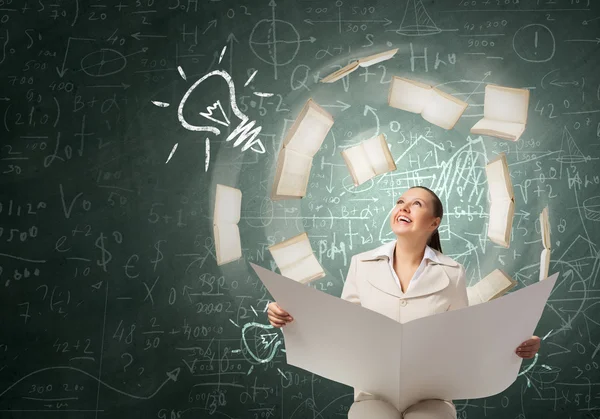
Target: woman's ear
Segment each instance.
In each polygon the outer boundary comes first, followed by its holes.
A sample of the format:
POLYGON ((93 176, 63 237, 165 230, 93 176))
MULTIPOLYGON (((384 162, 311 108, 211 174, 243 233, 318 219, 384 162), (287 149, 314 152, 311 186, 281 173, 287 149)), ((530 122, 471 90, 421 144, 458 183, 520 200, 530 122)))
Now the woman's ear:
POLYGON ((433 229, 437 229, 441 223, 441 219, 440 217, 436 217, 432 223, 431 226, 435 228, 433 229))

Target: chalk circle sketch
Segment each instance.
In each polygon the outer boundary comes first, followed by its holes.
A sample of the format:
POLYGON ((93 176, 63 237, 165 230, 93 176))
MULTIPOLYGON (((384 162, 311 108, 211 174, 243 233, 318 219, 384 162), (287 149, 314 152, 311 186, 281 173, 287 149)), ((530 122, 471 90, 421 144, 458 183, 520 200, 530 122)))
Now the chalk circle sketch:
POLYGON ((403 19, 398 29, 389 30, 405 36, 423 36, 436 34, 442 31, 435 23, 428 13, 422 1, 423 0, 409 0, 405 8, 403 19))
POLYGON ((255 322, 249 322, 244 325, 242 329, 242 353, 247 360, 252 364, 264 364, 270 362, 276 355, 279 346, 283 343, 278 333, 271 329, 275 329, 271 324, 267 325, 255 322))
MULTIPOLYGON (((274 214, 274 208, 273 201, 266 197, 263 197, 261 201, 258 215, 249 210, 245 209, 243 213, 245 221, 249 226, 257 228, 266 227, 272 223, 274 214)), ((248 208, 254 208, 257 206, 255 200, 259 198, 258 196, 254 196, 249 200, 247 200, 245 206, 248 208)))
POLYGON ((82 58, 80 63, 82 71, 86 74, 93 77, 103 77, 116 74, 122 71, 127 66, 127 60, 125 56, 116 50, 107 48, 104 48, 88 54, 82 58))
MULTIPOLYGON (((486 153, 472 149, 462 149, 456 153, 456 171, 454 176, 458 177, 457 181, 460 181, 460 187, 458 184, 456 188, 464 192, 466 185, 476 187, 488 184, 484 166, 481 163, 486 161, 486 153)), ((476 188, 477 191, 480 188, 476 188)))
POLYGON ((547 26, 540 24, 528 24, 518 29, 513 36, 513 49, 518 56, 524 61, 534 63, 541 63, 546 62, 552 59, 556 50, 556 44, 554 36, 552 32, 547 26))
POLYGON ((249 37, 249 45, 251 50, 258 59, 274 67, 275 79, 277 79, 277 67, 286 65, 292 62, 296 57, 300 48, 300 35, 296 28, 289 22, 274 18, 272 19, 264 19, 258 22, 254 27, 249 37), (287 44, 285 48, 278 50, 277 43, 287 44), (288 45, 292 45, 291 49, 288 45))
POLYGON ((583 205, 585 216, 587 220, 594 221, 600 221, 600 196, 594 196, 584 200, 583 205))
POLYGON ((359 194, 367 191, 371 189, 375 186, 375 181, 379 179, 380 177, 370 179, 358 186, 354 186, 354 183, 352 178, 349 174, 342 179, 342 186, 344 190, 353 194, 359 194))

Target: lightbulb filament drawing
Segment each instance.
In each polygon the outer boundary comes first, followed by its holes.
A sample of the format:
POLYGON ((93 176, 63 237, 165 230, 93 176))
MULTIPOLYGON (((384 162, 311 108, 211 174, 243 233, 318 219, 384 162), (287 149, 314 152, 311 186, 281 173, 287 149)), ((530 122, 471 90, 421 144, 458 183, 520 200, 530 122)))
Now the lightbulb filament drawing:
POLYGON ((225 113, 220 102, 220 100, 217 100, 213 106, 208 106, 207 109, 208 112, 200 112, 200 115, 217 123, 225 126, 229 126, 230 122, 225 113), (212 115, 212 111, 217 109, 218 108, 221 112, 221 114, 222 120, 213 117, 212 115))
MULTIPOLYGON (((222 132, 218 127, 210 125, 202 126, 189 123, 182 114, 191 94, 204 82, 212 77, 221 77, 227 84, 229 92, 229 104, 233 113, 239 120, 237 127, 229 134, 225 141, 229 142, 234 139, 233 148, 245 143, 241 149, 242 152, 250 149, 257 153, 264 154, 266 150, 263 143, 258 137, 262 129, 261 125, 256 127, 256 121, 250 121, 249 117, 239 110, 236 102, 234 82, 228 72, 221 70, 214 70, 193 83, 183 96, 179 104, 177 111, 178 120, 185 129, 192 131, 205 131, 219 136, 222 132)), ((211 105, 207 106, 206 110, 198 114, 217 125, 229 127, 231 122, 223 108, 221 101, 217 100, 211 105)), ((205 143, 205 171, 208 170, 210 158, 210 143, 207 137, 205 143)), ((170 107, 169 103, 153 100, 152 103, 156 106, 163 108, 170 107)), ((187 76, 182 68, 178 66, 178 71, 183 80, 187 80, 187 76)), ((179 143, 176 143, 171 150, 166 163, 171 159, 179 143)), ((272 93, 255 92, 256 96, 271 97, 272 93)), ((256 74, 255 70, 244 86, 247 86, 256 74)), ((220 63, 226 48, 224 46, 218 63, 220 63)))

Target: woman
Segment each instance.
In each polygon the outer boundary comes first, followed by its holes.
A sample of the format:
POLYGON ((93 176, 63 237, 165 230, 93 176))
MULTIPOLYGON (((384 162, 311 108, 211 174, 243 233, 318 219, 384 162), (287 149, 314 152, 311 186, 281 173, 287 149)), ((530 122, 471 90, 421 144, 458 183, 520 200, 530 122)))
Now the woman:
MULTIPOLYGON (((463 266, 442 253, 438 229, 443 216, 443 206, 437 195, 426 187, 418 186, 409 189, 399 198, 390 217, 390 226, 396 236, 396 240, 369 251, 353 256, 341 297, 346 300, 363 306, 402 323, 418 318, 446 311, 459 309, 468 306, 465 270, 463 266)), ((456 418, 456 410, 451 400, 430 399, 421 401, 411 406, 401 413, 393 406, 371 394, 355 389, 353 403, 348 414, 348 419, 397 419, 456 418)), ((281 327, 294 320, 289 314, 275 303, 270 303, 268 309, 269 322, 275 327, 281 327)), ((521 358, 532 358, 540 348, 540 338, 533 336, 518 347, 515 352, 521 358)))

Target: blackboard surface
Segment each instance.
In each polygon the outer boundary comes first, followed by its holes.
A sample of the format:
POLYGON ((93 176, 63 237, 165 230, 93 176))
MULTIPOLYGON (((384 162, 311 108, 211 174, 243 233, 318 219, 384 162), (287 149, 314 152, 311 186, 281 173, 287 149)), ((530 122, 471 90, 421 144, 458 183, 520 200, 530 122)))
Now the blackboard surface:
POLYGON ((0 109, 2 116, 0 227, 0 418, 344 418, 352 401, 352 389, 287 365, 281 331, 269 328, 264 307, 271 300, 247 261, 276 269, 267 247, 305 231, 327 275, 311 285, 333 295, 340 295, 351 256, 392 238, 387 219, 397 196, 418 183, 438 191, 446 210, 441 232, 444 252, 466 266, 470 286, 498 267, 525 286, 537 282, 541 244, 538 214, 549 206, 552 238, 551 272, 561 273, 535 334, 544 338, 538 357, 524 361, 519 377, 504 393, 484 399, 455 401, 460 418, 597 418, 600 380, 599 272, 600 192, 600 7, 590 0, 325 1, 130 0, 16 1, 0 1, 0 109), (336 122, 314 159, 307 196, 300 200, 270 201, 269 196, 277 155, 283 136, 308 97, 333 114, 336 122), (389 83, 394 74, 428 83, 467 101, 469 106, 452 131, 442 130, 419 116, 387 106, 389 83), (517 143, 468 133, 483 115, 484 89, 487 83, 530 89, 527 129, 517 143), (506 153, 515 192, 516 211, 509 250, 494 245, 485 237, 489 208, 484 166, 501 152, 506 153), (211 221, 217 183, 239 188, 243 194, 240 227, 244 258, 218 267, 216 263, 211 221), (354 188, 340 151, 378 133, 385 134, 398 169, 354 188), (332 85, 318 80, 356 58, 398 47, 393 59, 356 71, 332 85), (201 115, 219 99, 223 109, 218 122, 201 115), (246 138, 234 132, 244 119, 246 138))

